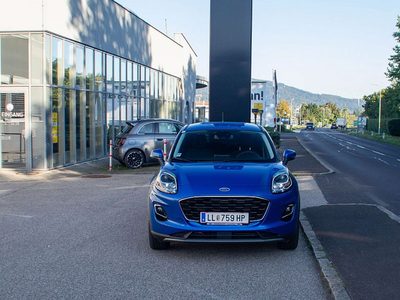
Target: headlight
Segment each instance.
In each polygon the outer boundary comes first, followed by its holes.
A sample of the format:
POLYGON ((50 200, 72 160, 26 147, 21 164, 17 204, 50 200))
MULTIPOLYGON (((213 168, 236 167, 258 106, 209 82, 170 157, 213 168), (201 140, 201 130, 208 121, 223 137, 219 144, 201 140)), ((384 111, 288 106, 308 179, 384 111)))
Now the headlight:
POLYGON ((163 171, 158 174, 155 184, 155 186, 159 191, 170 194, 176 194, 177 192, 177 181, 175 175, 171 173, 164 171, 163 171))
POLYGON ((291 188, 293 183, 289 174, 286 170, 282 170, 275 174, 272 180, 272 186, 271 184, 272 193, 282 193, 287 191, 291 188))

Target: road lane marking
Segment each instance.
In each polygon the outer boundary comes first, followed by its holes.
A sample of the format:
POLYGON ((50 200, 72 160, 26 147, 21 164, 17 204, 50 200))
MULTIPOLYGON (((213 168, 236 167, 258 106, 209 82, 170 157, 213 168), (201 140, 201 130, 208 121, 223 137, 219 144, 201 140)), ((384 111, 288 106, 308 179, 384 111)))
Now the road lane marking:
POLYGON ((364 192, 367 196, 378 204, 384 207, 388 207, 390 205, 385 202, 381 200, 381 199, 374 195, 370 192, 364 192))
POLYGON ((12 214, 8 213, 4 213, 0 212, 1 215, 11 216, 15 217, 28 218, 33 218, 33 216, 25 215, 12 214))
POLYGON ((387 156, 385 154, 372 150, 371 149, 372 152, 382 156, 387 156))

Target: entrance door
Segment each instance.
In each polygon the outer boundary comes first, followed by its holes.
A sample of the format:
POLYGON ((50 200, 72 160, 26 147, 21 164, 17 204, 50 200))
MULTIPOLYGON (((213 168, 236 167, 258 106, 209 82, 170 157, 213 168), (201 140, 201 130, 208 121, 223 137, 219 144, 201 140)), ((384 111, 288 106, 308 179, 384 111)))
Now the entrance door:
POLYGON ((27 92, 23 89, 13 90, 10 92, 4 92, 0 88, 0 159, 0 168, 7 169, 7 168, 16 169, 26 169, 26 164, 27 160, 25 127, 26 123, 26 112, 25 105, 27 92))

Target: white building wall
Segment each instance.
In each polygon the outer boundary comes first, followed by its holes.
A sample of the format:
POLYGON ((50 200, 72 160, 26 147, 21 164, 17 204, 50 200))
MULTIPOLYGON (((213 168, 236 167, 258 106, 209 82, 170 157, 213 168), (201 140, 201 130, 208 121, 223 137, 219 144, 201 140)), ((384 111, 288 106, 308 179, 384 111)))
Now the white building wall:
POLYGON ((195 92, 195 83, 197 56, 184 37, 180 34, 175 36, 180 40, 176 42, 112 0, 95 1, 89 0, 0 0, 0 9, 2 15, 0 22, 0 31, 48 31, 61 36, 128 59, 181 78, 184 85, 186 98, 194 100, 195 92), (190 78, 189 83, 193 81, 194 89, 186 90, 188 78, 190 78))

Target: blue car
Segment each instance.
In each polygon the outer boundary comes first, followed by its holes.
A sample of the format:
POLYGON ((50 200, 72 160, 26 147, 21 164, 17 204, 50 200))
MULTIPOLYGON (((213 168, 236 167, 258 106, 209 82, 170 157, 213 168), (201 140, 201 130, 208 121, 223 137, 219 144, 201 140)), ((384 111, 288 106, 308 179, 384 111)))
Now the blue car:
MULTIPOLYGON (((237 242, 276 242, 280 249, 294 249, 298 246, 300 198, 297 182, 286 166, 287 162, 296 158, 296 152, 286 149, 282 162, 269 135, 261 126, 245 123, 217 122, 215 123, 198 123, 185 126, 179 133, 168 157, 151 183, 149 195, 149 243, 151 248, 157 250, 170 248, 170 242, 222 242, 226 243, 237 242)), ((153 158, 163 159, 162 149, 155 149, 151 154, 153 158)))

